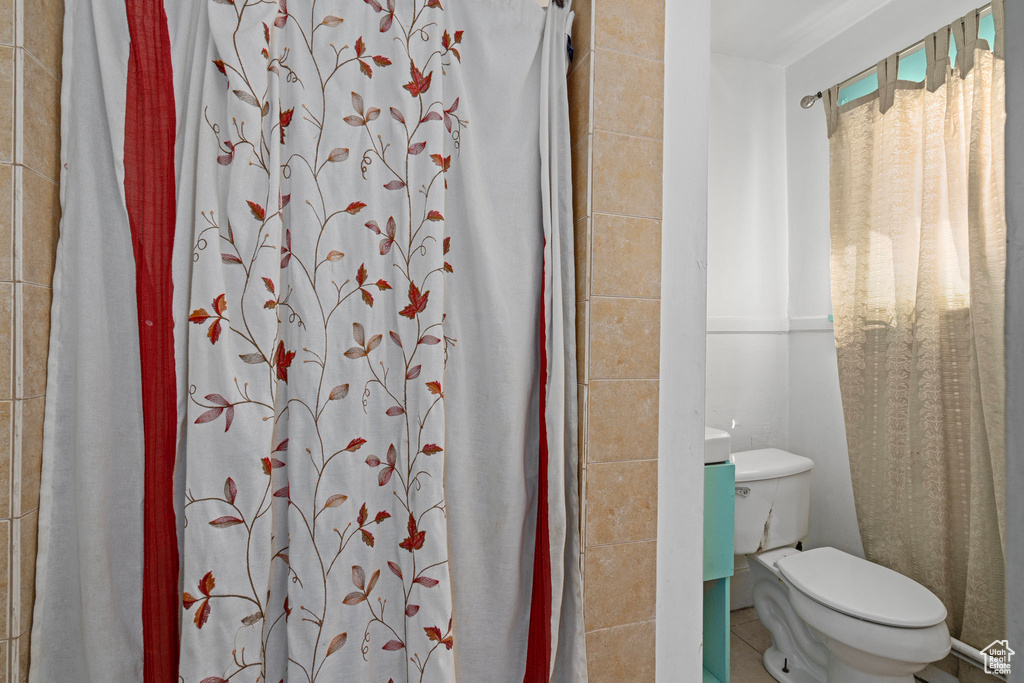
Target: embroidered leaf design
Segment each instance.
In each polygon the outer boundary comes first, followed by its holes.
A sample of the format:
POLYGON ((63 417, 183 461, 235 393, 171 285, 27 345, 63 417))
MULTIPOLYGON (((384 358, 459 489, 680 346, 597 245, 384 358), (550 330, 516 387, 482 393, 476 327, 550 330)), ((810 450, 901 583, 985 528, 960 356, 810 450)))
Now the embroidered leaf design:
POLYGON ((342 399, 346 397, 349 391, 349 386, 346 382, 346 384, 339 385, 333 388, 329 396, 329 400, 335 400, 342 399))
POLYGON ((351 359, 356 359, 364 357, 368 355, 365 349, 361 347, 352 347, 347 350, 344 353, 345 356, 351 359))
POLYGON ((411 144, 408 148, 408 153, 411 155, 417 155, 424 151, 427 142, 423 141, 421 142, 411 144))
POLYGON ((352 579, 355 586, 361 590, 365 590, 365 573, 362 567, 357 565, 352 565, 352 579))
POLYGON ((251 626, 259 622, 263 617, 263 613, 258 611, 245 617, 241 620, 241 623, 246 626, 251 626))
POLYGON ((422 549, 425 541, 426 531, 418 530, 416 520, 414 515, 410 513, 408 525, 408 530, 409 536, 399 544, 400 547, 410 552, 417 550, 422 549))
POLYGON ((328 161, 334 163, 345 161, 349 156, 349 148, 334 148, 330 153, 328 157, 328 161))
POLYGON ((400 567, 395 563, 389 560, 387 563, 390 569, 398 578, 402 579, 403 575, 400 567))
POLYGON ((283 341, 280 341, 275 354, 274 364, 276 368, 276 374, 277 378, 287 383, 288 379, 288 370, 296 354, 296 351, 287 351, 283 341))
POLYGON ((237 494, 237 485, 231 477, 228 477, 225 482, 224 489, 225 499, 232 504, 235 502, 237 494))
POLYGON ((336 262, 340 260, 344 257, 344 253, 337 250, 333 250, 328 253, 327 257, 326 257, 328 261, 332 262, 336 262))
POLYGON ((223 516, 209 522, 210 525, 219 528, 223 528, 245 523, 242 521, 244 520, 231 516, 223 516))
POLYGON ((390 110, 391 116, 397 121, 404 124, 406 121, 404 116, 401 111, 395 108, 396 107, 391 107, 390 110))
POLYGON ((416 584, 422 585, 427 588, 431 588, 436 586, 440 583, 438 580, 424 576, 420 576, 414 579, 413 583, 416 584))
POLYGON ((347 496, 340 494, 334 494, 328 498, 324 505, 324 509, 337 507, 343 504, 347 500, 347 496))
POLYGON ((246 91, 238 90, 233 90, 233 93, 242 101, 258 109, 260 108, 259 102, 254 95, 246 91))
POLYGON ((400 315, 413 319, 420 313, 424 311, 428 302, 429 290, 421 293, 419 289, 414 283, 410 283, 409 294, 409 305, 400 311, 400 315))
MULTIPOLYGON (((360 438, 355 438, 350 441, 348 445, 344 450, 346 452, 354 452, 359 449, 362 445, 366 443, 366 439, 360 438)), ((363 508, 365 511, 365 502, 363 508)))
POLYGON ((404 648, 405 646, 402 642, 396 639, 392 639, 385 643, 382 649, 388 651, 396 651, 404 648))
POLYGON ((365 594, 361 591, 353 591, 345 596, 343 600, 343 604, 348 605, 355 605, 360 603, 366 600, 365 594))
POLYGON ((189 316, 189 321, 196 324, 202 324, 211 317, 204 307, 193 311, 189 316))
POLYGON ((195 616, 194 621, 197 627, 201 629, 204 624, 208 621, 211 611, 210 601, 208 598, 203 600, 195 616))
POLYGON ((433 162, 442 169, 443 173, 449 170, 451 161, 451 155, 444 157, 439 154, 431 154, 430 156, 433 162))
POLYGON ((199 415, 195 421, 196 424, 206 423, 214 420, 222 414, 224 408, 220 407, 210 409, 199 415))
POLYGON ((412 80, 403 87, 409 92, 412 97, 418 97, 429 89, 432 77, 432 72, 428 73, 425 77, 422 73, 416 66, 414 62, 410 62, 410 71, 412 80))
POLYGON ((348 207, 344 211, 349 214, 354 215, 363 209, 366 205, 365 203, 358 201, 349 204, 348 207))
POLYGON ((261 221, 265 220, 265 209, 259 204, 250 200, 247 200, 247 203, 252 214, 256 220, 261 221))
POLYGON ((347 633, 344 632, 334 637, 330 643, 325 656, 329 656, 341 648, 345 643, 347 639, 347 633))
POLYGON ((327 15, 322 21, 321 23, 326 26, 331 27, 335 27, 339 25, 343 22, 343 19, 334 15, 327 15))

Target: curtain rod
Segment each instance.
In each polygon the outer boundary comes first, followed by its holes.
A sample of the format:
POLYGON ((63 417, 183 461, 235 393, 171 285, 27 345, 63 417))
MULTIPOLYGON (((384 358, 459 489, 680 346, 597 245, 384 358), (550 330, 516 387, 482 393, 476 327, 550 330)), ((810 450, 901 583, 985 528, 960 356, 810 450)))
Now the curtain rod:
MULTIPOLYGON (((877 71, 877 64, 863 70, 855 75, 840 82, 838 86, 840 90, 849 85, 858 81, 872 73, 877 71)), ((817 93, 804 96, 800 101, 801 107, 805 109, 811 108, 817 100, 823 98, 823 93, 820 89, 817 93)), ((898 52, 899 59, 923 48, 927 38, 923 38, 910 46, 898 52)), ((979 19, 992 12, 991 2, 977 9, 979 19)))

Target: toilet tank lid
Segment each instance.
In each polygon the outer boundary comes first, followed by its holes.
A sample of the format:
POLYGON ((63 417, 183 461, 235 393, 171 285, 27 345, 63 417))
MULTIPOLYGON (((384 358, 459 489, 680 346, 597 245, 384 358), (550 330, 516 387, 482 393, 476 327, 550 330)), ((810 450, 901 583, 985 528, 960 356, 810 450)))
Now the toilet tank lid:
POLYGON ((801 473, 813 469, 814 463, 808 458, 775 448, 766 448, 732 453, 731 460, 735 466, 735 478, 737 483, 777 478, 801 473))
POLYGON ((906 576, 882 566, 831 547, 824 547, 792 554, 777 560, 776 565, 786 580, 794 588, 817 602, 837 611, 862 620, 884 625, 907 628, 926 628, 944 622, 947 612, 941 600, 927 588, 906 576))

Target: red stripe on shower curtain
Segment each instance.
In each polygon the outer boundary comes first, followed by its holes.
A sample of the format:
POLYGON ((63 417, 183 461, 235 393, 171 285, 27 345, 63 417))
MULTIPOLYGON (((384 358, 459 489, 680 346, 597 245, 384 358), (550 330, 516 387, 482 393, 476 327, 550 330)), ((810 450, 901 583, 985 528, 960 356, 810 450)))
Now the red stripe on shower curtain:
POLYGON ((548 377, 546 295, 546 263, 543 263, 540 315, 540 366, 541 370, 539 399, 540 431, 538 482, 538 501, 532 597, 526 668, 524 683, 546 683, 549 679, 551 651, 551 570, 548 511, 548 452, 546 416, 546 398, 548 377))
POLYGON ((162 0, 125 0, 131 42, 128 67, 124 149, 125 193, 135 260, 145 446, 144 463, 144 554, 142 611, 145 683, 173 683, 178 678, 178 561, 175 513, 173 505, 173 471, 175 458, 177 417, 171 270, 175 219, 175 149, 176 121, 169 34, 162 0))

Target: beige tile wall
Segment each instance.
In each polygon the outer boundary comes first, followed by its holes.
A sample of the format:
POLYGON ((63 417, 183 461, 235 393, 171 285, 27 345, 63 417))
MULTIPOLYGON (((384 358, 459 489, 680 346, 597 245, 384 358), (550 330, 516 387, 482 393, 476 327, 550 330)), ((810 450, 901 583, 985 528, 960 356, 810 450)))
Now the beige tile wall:
POLYGON ((593 683, 654 680, 656 574, 658 404, 660 329, 664 0, 575 0, 574 46, 577 54, 569 74, 570 119, 573 148, 573 179, 576 244, 578 371, 580 406, 580 452, 583 513, 585 611, 590 679, 593 683))
POLYGON ((60 83, 63 0, 0 0, 0 683, 27 679, 35 562, 43 420, 52 277, 60 211, 58 187, 60 83))

